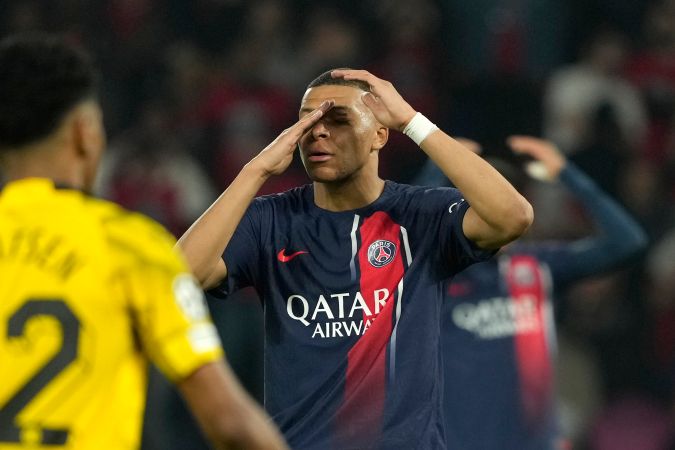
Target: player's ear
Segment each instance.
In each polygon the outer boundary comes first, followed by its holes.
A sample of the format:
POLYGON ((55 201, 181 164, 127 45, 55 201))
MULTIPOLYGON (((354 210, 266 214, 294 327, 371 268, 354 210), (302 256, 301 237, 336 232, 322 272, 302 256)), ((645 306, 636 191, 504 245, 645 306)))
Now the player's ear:
POLYGON ((102 115, 99 105, 92 101, 88 101, 78 105, 75 111, 73 121, 75 146, 80 156, 86 159, 92 158, 97 159, 105 145, 105 134, 102 121, 102 115))
POLYGON ((95 182, 98 168, 105 145, 105 133, 104 129, 101 109, 98 103, 94 100, 89 100, 83 102, 77 106, 73 112, 72 122, 73 138, 73 146, 80 163, 82 183, 82 189, 87 192, 92 192, 95 182))
POLYGON ((381 124, 377 124, 376 135, 372 145, 372 150, 379 150, 384 147, 388 140, 389 134, 389 129, 381 124))

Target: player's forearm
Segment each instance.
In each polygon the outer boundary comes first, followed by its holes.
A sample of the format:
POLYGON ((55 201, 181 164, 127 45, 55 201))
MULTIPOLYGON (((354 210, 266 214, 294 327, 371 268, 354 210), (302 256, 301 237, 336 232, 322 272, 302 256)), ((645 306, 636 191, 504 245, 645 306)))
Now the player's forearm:
POLYGON ((218 361, 202 366, 184 380, 178 383, 179 390, 189 406, 191 411, 204 432, 217 449, 288 450, 282 437, 268 416, 244 390, 227 364, 222 361, 218 361))
POLYGON ((477 215, 495 231, 495 240, 504 243, 516 238, 525 232, 532 222, 533 218, 532 208, 528 201, 501 175, 488 163, 443 132, 439 130, 430 134, 421 144, 421 148, 436 164, 455 187, 460 190, 477 215))
MULTIPOLYGON (((192 225, 181 237, 177 244, 184 254, 191 269, 195 276, 203 286, 208 280, 213 284, 213 274, 218 266, 221 257, 231 238, 252 200, 269 176, 265 171, 258 168, 255 164, 249 163, 241 171, 232 183, 219 197, 192 225)), ((222 278, 227 274, 222 273, 222 278)))

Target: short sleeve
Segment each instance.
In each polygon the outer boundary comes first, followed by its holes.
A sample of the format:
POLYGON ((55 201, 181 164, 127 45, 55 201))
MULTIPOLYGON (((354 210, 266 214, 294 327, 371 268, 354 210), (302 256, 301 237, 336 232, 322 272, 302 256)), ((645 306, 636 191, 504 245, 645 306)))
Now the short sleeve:
POLYGON ((255 284, 260 271, 261 237, 260 228, 264 207, 260 199, 256 199, 251 204, 236 229, 222 256, 224 262, 227 269, 227 276, 219 285, 207 292, 217 298, 224 298, 228 295, 238 290, 255 284))
POLYGON ((453 188, 436 188, 429 206, 438 219, 432 223, 437 224, 438 247, 438 265, 440 269, 440 277, 445 278, 451 276, 472 264, 486 260, 495 254, 497 250, 482 249, 466 237, 463 231, 463 219, 470 206, 457 189, 453 188))
POLYGON ((185 261, 175 248, 173 237, 157 226, 150 227, 136 221, 124 225, 125 234, 112 232, 109 238, 110 245, 119 264, 114 276, 114 282, 122 291, 133 317, 133 323, 145 352, 160 370, 172 381, 183 379, 203 365, 222 358, 223 352, 219 337, 210 317, 203 292, 192 275, 188 271, 185 261))

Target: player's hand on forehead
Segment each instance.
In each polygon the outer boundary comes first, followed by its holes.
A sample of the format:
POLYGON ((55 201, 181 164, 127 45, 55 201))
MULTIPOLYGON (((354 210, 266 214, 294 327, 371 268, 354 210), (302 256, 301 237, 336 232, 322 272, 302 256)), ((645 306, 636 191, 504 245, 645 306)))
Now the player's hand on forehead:
POLYGON ((293 154, 301 137, 305 133, 318 122, 323 115, 334 106, 335 103, 333 99, 323 101, 320 106, 304 116, 293 125, 286 129, 250 162, 261 168, 263 172, 269 175, 278 175, 284 172, 292 160, 293 154))
POLYGON ((318 107, 302 117, 293 125, 282 132, 273 143, 283 139, 285 141, 292 146, 295 146, 304 133, 311 129, 321 118, 328 111, 335 105, 335 101, 331 99, 323 101, 318 107))
POLYGON ((302 117, 295 124, 283 131, 277 139, 273 143, 282 139, 292 146, 295 146, 302 135, 314 126, 321 118, 328 111, 335 105, 335 101, 331 99, 323 101, 318 107, 302 117))
POLYGON ((379 78, 365 70, 343 69, 339 69, 331 72, 332 78, 342 78, 346 80, 358 80, 367 83, 370 87, 371 92, 362 94, 363 101, 370 109, 377 120, 384 126, 402 131, 417 112, 407 103, 390 82, 379 78))
POLYGON ((308 130, 328 111, 335 105, 335 101, 331 99, 323 101, 318 107, 307 114, 301 117, 298 122, 288 129, 290 130, 296 128, 301 130, 301 135, 308 130))

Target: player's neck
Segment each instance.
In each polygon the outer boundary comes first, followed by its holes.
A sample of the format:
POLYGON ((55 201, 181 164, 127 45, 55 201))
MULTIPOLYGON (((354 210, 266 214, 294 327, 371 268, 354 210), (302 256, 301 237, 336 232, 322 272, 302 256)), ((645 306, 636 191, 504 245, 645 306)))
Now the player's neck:
POLYGON ((1 164, 7 182, 28 178, 45 178, 53 180, 57 184, 81 189, 83 183, 77 169, 66 153, 50 148, 50 142, 7 152, 2 155, 1 164))
POLYGON ((366 206, 374 202, 382 194, 384 187, 384 180, 376 176, 377 177, 362 177, 341 182, 328 183, 314 182, 314 201, 317 206, 323 209, 335 212, 353 210, 366 206))

